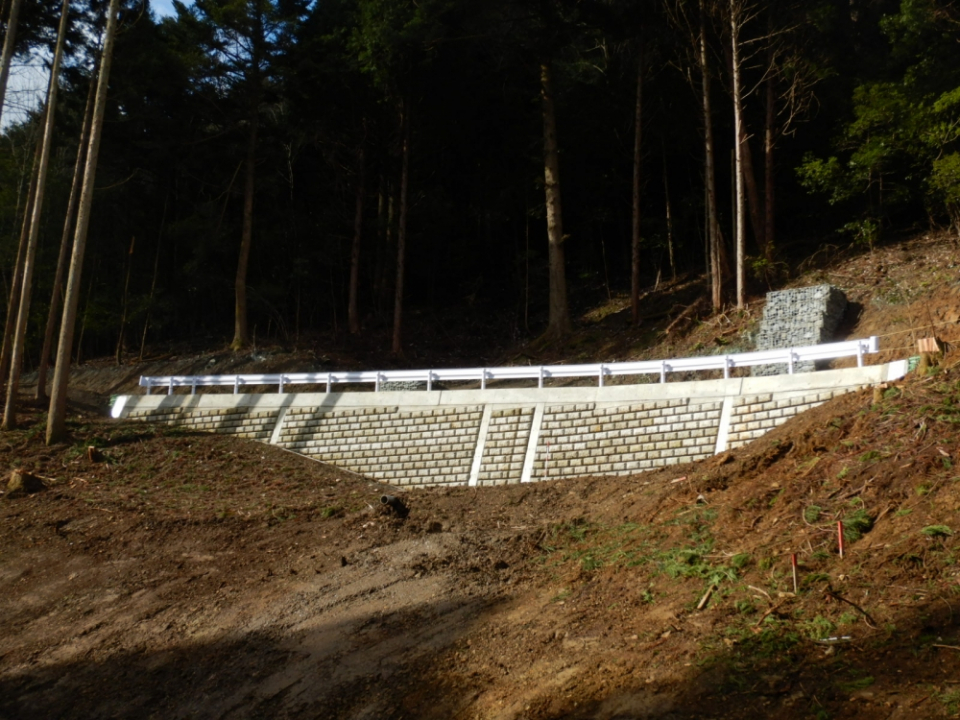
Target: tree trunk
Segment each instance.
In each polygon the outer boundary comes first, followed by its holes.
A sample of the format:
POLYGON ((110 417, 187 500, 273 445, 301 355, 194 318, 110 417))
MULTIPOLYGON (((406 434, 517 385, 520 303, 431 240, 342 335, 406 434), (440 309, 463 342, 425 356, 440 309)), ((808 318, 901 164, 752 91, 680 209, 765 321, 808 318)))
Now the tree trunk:
POLYGON ((82 128, 64 223, 44 337, 43 345, 39 360, 36 399, 42 402, 47 401, 46 384, 54 333, 57 325, 57 318, 60 308, 63 280, 66 267, 67 254, 70 248, 70 237, 77 203, 86 147, 90 132, 96 87, 96 79, 91 79, 85 108, 82 128))
POLYGON ((362 144, 358 151, 359 173, 356 190, 356 197, 354 234, 351 251, 351 258, 348 309, 348 325, 350 333, 356 335, 360 333, 360 326, 358 308, 359 274, 361 243, 363 223, 363 209, 365 189, 364 149, 362 144))
POLYGON ((631 313, 634 326, 640 326, 640 309, 639 305, 640 289, 641 241, 641 198, 642 170, 642 130, 643 48, 641 43, 638 62, 634 128, 635 134, 633 165, 632 210, 631 263, 631 313))
POLYGON ((36 192, 30 215, 31 219, 27 245, 24 257, 21 296, 11 352, 10 371, 1 430, 13 430, 16 426, 17 398, 29 317, 36 252, 39 236, 46 182, 53 137, 60 66, 62 60, 64 43, 68 25, 69 0, 63 0, 57 39, 48 88, 42 148, 37 177, 36 192))
POLYGON ((385 179, 381 170, 378 181, 377 204, 376 243, 375 264, 372 297, 376 313, 380 315, 382 307, 381 300, 383 290, 385 271, 385 255, 384 251, 385 223, 385 209, 386 205, 385 192, 385 179))
POLYGON ((667 235, 668 255, 672 279, 676 280, 677 275, 674 249, 673 222, 669 186, 665 149, 664 150, 663 175, 665 198, 665 215, 667 230, 667 235))
POLYGON ((392 353, 396 356, 402 356, 402 340, 401 336, 405 271, 405 253, 408 205, 408 194, 411 124, 410 109, 406 101, 402 105, 401 114, 402 149, 398 228, 397 233, 397 259, 392 346, 392 353))
POLYGON ((230 348, 237 352, 250 344, 247 303, 247 279, 250 253, 252 244, 254 194, 255 190, 255 171, 258 128, 258 106, 254 103, 248 140, 245 176, 242 234, 235 284, 235 334, 230 348))
POLYGON ((764 232, 763 211, 752 159, 752 152, 745 126, 741 126, 741 135, 742 166, 747 203, 753 232, 759 249, 764 256, 766 256, 766 237, 764 232))
POLYGON ((10 4, 10 0, 2 0, 2 3, 0 3, 0 30, 5 34, 7 25, 4 18, 8 17, 9 13, 10 4))
POLYGON ((2 346, 0 350, 0 381, 6 381, 9 372, 15 325, 18 314, 22 283, 24 261, 32 214, 32 207, 36 191, 42 142, 42 135, 38 140, 31 169, 30 180, 22 223, 17 253, 9 295, 2 346))
POLYGON ((558 340, 570 331, 571 327, 567 297, 565 274, 564 244, 556 120, 552 81, 552 64, 548 61, 541 64, 541 90, 544 136, 545 193, 549 258, 549 305, 548 326, 543 338, 548 341, 558 340))
MULTIPOLYGON (((151 318, 151 314, 157 283, 160 257, 163 238, 167 215, 169 196, 169 190, 165 201, 158 236, 151 284, 147 304, 142 335, 139 350, 138 361, 142 363, 144 354, 147 335, 151 318)), ((299 329, 299 284, 298 286, 297 326, 299 329)))
POLYGON ((56 360, 46 432, 47 445, 63 440, 66 433, 67 386, 69 378, 70 362, 80 290, 80 283, 94 190, 98 156, 114 45, 115 41, 119 0, 110 0, 92 124, 86 157, 72 256, 68 278, 56 360))
POLYGON ((12 0, 2 51, 0 51, 0 117, 2 117, 2 112, 9 75, 16 39, 18 20, 21 0, 12 0))
POLYGON ((739 39, 740 19, 738 0, 730 0, 729 5, 730 18, 732 70, 732 89, 734 109, 735 184, 736 192, 735 213, 734 211, 736 234, 735 242, 736 260, 736 300, 738 309, 743 309, 745 302, 745 241, 743 163, 742 145, 740 140, 743 135, 742 103, 740 81, 739 39))
POLYGON ((392 180, 388 180, 387 187, 387 199, 386 222, 384 230, 384 241, 383 250, 385 255, 383 276, 381 288, 381 307, 385 310, 390 307, 391 291, 393 287, 390 276, 390 267, 396 255, 394 248, 394 231, 396 212, 396 198, 397 190, 392 180))
POLYGON ((775 201, 774 168, 775 122, 775 79, 773 69, 774 62, 772 48, 769 52, 769 62, 768 75, 766 83, 766 101, 764 151, 764 180, 765 184, 764 193, 765 200, 764 207, 764 232, 766 241, 765 256, 768 262, 772 262, 775 243, 775 201))
POLYGON ((115 361, 117 366, 122 365, 123 353, 123 348, 125 341, 125 332, 126 328, 129 302, 129 288, 132 271, 133 258, 135 246, 135 236, 132 236, 127 258, 127 263, 121 309, 121 315, 118 333, 118 339, 115 352, 115 361))
POLYGON ((715 175, 715 146, 712 127, 712 112, 710 94, 710 76, 709 59, 706 38, 706 23, 704 1, 699 1, 699 26, 700 50, 699 58, 702 80, 702 96, 704 127, 705 159, 705 186, 708 241, 710 252, 711 282, 711 297, 713 310, 719 310, 722 306, 722 292, 723 272, 721 240, 718 226, 715 175))

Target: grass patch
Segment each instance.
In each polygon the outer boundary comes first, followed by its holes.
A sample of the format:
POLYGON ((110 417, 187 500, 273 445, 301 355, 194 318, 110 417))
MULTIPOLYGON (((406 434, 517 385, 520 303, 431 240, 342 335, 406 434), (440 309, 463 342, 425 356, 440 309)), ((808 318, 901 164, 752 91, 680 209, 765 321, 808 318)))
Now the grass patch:
POLYGON ((822 508, 816 505, 812 505, 805 508, 803 513, 805 521, 811 524, 816 523, 819 519, 822 513, 822 508))
POLYGON ((873 518, 868 514, 866 510, 859 508, 845 516, 842 520, 846 540, 853 542, 860 539, 863 535, 871 530, 873 526, 873 518))
POLYGON ((873 685, 876 680, 871 676, 865 676, 865 677, 844 681, 837 682, 836 685, 839 689, 847 693, 852 693, 864 689, 873 685))
POLYGON ((650 561, 649 543, 643 537, 649 528, 635 523, 627 523, 610 527, 579 519, 550 527, 539 545, 546 555, 537 560, 543 564, 550 555, 561 554, 553 561, 557 564, 572 561, 578 562, 584 571, 594 571, 609 566, 621 566, 632 567, 644 564, 650 561))
POLYGON ((948 713, 954 715, 960 712, 960 688, 956 688, 938 695, 937 696, 937 700, 944 706, 948 713))
POLYGON ((798 623, 798 626, 807 638, 813 640, 820 640, 831 636, 836 632, 836 627, 833 622, 822 616, 819 615, 809 620, 798 623))
POLYGON ((921 529, 921 533, 933 538, 940 537, 945 537, 953 535, 952 529, 944 525, 930 525, 921 529))

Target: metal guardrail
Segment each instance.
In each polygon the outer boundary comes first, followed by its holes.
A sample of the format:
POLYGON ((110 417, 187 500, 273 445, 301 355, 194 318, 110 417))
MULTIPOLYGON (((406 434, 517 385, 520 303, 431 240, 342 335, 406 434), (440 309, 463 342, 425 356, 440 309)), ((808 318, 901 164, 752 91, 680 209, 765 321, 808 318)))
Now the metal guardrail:
POLYGON ((139 383, 150 395, 152 388, 166 388, 170 395, 177 387, 190 387, 192 395, 199 386, 232 386, 235 394, 244 386, 277 385, 280 394, 286 386, 307 384, 324 385, 328 394, 335 384, 355 383, 372 384, 378 393, 385 382, 425 382, 427 391, 432 390, 433 383, 440 381, 479 381, 482 390, 490 380, 537 379, 539 389, 548 378, 595 377, 602 388, 606 378, 633 375, 659 375, 661 384, 666 382, 668 373, 687 371, 722 370, 725 378, 729 378, 731 369, 773 364, 786 364, 790 375, 798 363, 856 356, 858 367, 863 367, 863 355, 879 352, 878 337, 796 348, 770 350, 745 353, 663 360, 589 364, 525 366, 433 370, 347 371, 310 373, 252 374, 189 376, 142 376, 139 383))

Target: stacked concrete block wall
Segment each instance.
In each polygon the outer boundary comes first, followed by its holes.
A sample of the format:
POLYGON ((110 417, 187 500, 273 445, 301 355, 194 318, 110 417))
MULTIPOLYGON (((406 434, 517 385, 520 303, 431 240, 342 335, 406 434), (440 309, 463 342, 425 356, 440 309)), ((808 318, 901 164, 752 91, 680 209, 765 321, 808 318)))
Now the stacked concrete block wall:
POLYGON ((114 416, 180 425, 193 430, 229 433, 274 444, 399 487, 501 484, 590 475, 625 474, 700 459, 754 440, 798 413, 852 390, 902 377, 908 365, 905 361, 884 365, 787 376, 585 388, 505 389, 368 393, 123 396, 113 408, 114 416))
POLYGON ((784 396, 769 393, 738 398, 734 401, 729 426, 728 449, 738 448, 763 435, 800 413, 818 406, 837 396, 858 388, 846 388, 839 391, 828 390, 819 392, 784 396))
POLYGON ((545 412, 533 468, 533 479, 539 480, 552 478, 602 474, 625 474, 709 457, 714 452, 723 402, 697 402, 684 398, 627 406, 597 407, 592 404, 547 407, 545 412))
MULTIPOLYGON (((805 287, 768 293, 756 345, 756 350, 765 350, 807 346, 833 341, 835 332, 846 310, 847 300, 841 289, 828 285, 805 287)), ((768 376, 787 373, 787 365, 766 365, 753 367, 752 372, 753 376, 768 376)), ((816 369, 812 361, 795 364, 794 372, 810 372, 816 369)))
POLYGON ((520 480, 525 459, 535 409, 528 407, 492 410, 486 436, 483 440, 482 454, 477 481, 479 486, 499 485, 520 480))
POLYGON ((258 411, 244 408, 196 409, 166 408, 159 408, 147 410, 134 410, 128 415, 131 419, 177 426, 192 430, 230 434, 249 439, 269 441, 279 414, 277 410, 268 410, 258 411))
POLYGON ((279 444, 283 447, 398 486, 461 485, 468 482, 483 409, 475 406, 409 410, 402 410, 398 407, 378 407, 339 411, 313 408, 291 408, 285 415, 279 435, 279 444))

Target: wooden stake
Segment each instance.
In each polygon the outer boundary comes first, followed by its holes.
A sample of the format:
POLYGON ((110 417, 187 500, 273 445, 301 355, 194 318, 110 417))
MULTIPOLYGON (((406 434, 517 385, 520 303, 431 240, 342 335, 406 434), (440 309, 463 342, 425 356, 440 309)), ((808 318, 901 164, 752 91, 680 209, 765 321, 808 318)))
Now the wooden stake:
POLYGON ((697 610, 702 610, 706 605, 709 601, 712 594, 716 588, 716 585, 711 585, 706 592, 702 597, 697 606, 697 610))
POLYGON ((839 555, 842 560, 844 556, 844 534, 842 520, 838 520, 837 524, 838 540, 839 555))
POLYGON ((792 570, 793 583, 794 593, 798 593, 798 575, 797 554, 793 553, 791 556, 792 570))

